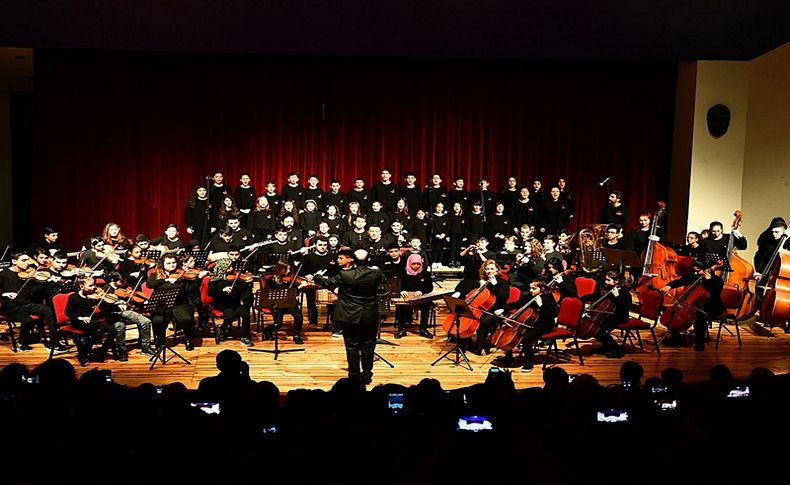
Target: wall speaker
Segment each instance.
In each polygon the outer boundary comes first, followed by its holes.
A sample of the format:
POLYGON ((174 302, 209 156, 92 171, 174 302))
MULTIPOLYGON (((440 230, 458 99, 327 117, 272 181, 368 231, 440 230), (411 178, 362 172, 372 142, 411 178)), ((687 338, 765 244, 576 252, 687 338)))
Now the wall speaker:
POLYGON ((730 110, 726 105, 718 104, 708 109, 707 114, 707 125, 709 133, 715 138, 719 138, 727 133, 730 124, 731 116, 730 110))

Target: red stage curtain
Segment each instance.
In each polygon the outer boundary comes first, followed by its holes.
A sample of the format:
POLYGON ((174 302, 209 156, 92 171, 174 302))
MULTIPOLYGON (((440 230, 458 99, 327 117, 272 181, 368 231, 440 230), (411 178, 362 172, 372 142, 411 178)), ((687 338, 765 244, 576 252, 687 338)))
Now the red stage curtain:
POLYGON ((453 176, 461 174, 472 187, 480 176, 487 176, 498 191, 510 174, 526 184, 539 177, 547 187, 564 176, 577 205, 574 226, 594 221, 608 196, 597 182, 611 175, 611 190, 622 190, 633 214, 667 196, 669 178, 676 72, 675 64, 518 62, 505 61, 370 59, 276 59, 253 56, 90 52, 37 50, 34 108, 34 161, 32 225, 36 232, 45 225, 57 224, 67 245, 74 246, 110 221, 120 223, 126 235, 159 235, 171 221, 183 226, 183 206, 193 187, 217 169, 225 172, 227 180, 235 187, 240 172, 249 171, 259 192, 270 178, 281 187, 288 172, 318 173, 323 187, 337 177, 347 190, 356 176, 363 177, 371 187, 382 167, 391 167, 399 183, 407 171, 415 171, 422 186, 434 171, 449 185, 453 176))

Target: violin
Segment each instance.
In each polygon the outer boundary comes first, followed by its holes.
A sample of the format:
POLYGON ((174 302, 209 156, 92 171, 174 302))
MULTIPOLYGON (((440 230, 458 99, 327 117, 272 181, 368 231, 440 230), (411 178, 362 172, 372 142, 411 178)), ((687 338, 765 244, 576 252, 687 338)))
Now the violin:
POLYGON ((119 302, 120 297, 113 293, 109 293, 104 290, 100 288, 96 288, 94 292, 85 296, 89 299, 102 301, 114 304, 119 302))
POLYGON ((201 269, 191 268, 193 269, 178 269, 169 275, 168 278, 177 279, 195 280, 199 277, 201 272, 206 272, 206 275, 212 275, 214 274, 205 270, 201 269))
POLYGON ((251 283, 254 281, 255 275, 248 271, 228 270, 226 276, 226 280, 231 281, 241 280, 243 282, 247 283, 251 283))
POLYGON ((31 267, 26 270, 18 272, 17 274, 20 279, 33 280, 39 282, 54 281, 55 277, 47 271, 41 271, 35 268, 31 267))
POLYGON ((114 295, 126 301, 140 304, 144 303, 148 301, 148 297, 143 293, 139 291, 134 291, 130 288, 118 288, 114 290, 114 295))
POLYGON ((140 265, 154 266, 156 263, 153 259, 141 257, 140 258, 136 258, 133 260, 135 264, 140 265))

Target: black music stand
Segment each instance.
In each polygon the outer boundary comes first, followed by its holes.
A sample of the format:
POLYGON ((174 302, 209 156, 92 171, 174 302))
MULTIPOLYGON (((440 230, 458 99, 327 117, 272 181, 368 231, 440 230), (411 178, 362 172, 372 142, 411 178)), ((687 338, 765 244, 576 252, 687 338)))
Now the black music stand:
POLYGON ((699 253, 698 258, 705 264, 706 268, 710 268, 714 266, 719 266, 718 270, 725 272, 732 272, 733 270, 729 263, 727 259, 716 253, 706 252, 708 253, 699 253))
POLYGON ((377 292, 378 305, 380 313, 378 334, 376 344, 381 345, 399 346, 400 345, 381 338, 381 325, 388 315, 393 314, 391 301, 392 295, 400 295, 401 287, 401 279, 394 277, 392 278, 388 278, 383 284, 379 285, 377 292))
MULTIPOLYGON (((151 313, 169 311, 174 307, 175 301, 182 288, 180 287, 159 288, 154 291, 149 298, 144 310, 151 313)), ((189 361, 175 351, 172 347, 168 346, 166 337, 163 342, 159 345, 154 354, 149 360, 151 363, 149 370, 153 370, 158 360, 161 360, 162 364, 165 365, 176 356, 188 365, 192 365, 189 361), (173 355, 169 359, 165 356, 168 349, 173 355)))
POLYGON ((270 289, 257 290, 255 297, 255 306, 263 315, 263 308, 271 308, 273 319, 275 319, 273 335, 274 339, 274 350, 248 348, 247 350, 251 352, 257 352, 272 353, 275 361, 280 353, 305 351, 304 348, 287 349, 283 350, 279 349, 278 327, 274 316, 274 312, 279 309, 296 308, 297 288, 274 288, 270 289))
POLYGON ((197 251, 193 251, 189 253, 187 253, 195 259, 195 268, 204 268, 208 262, 209 251, 205 250, 201 250, 197 251))
POLYGON ((641 260, 634 251, 616 249, 602 248, 601 251, 606 262, 610 265, 619 267, 620 273, 624 274, 624 268, 640 268, 643 266, 641 260))
POLYGON ((240 259, 235 261, 231 262, 230 269, 234 270, 234 271, 255 273, 257 270, 257 261, 250 259, 251 260, 244 259, 240 259))
POLYGON ((259 268, 263 269, 264 271, 274 267, 278 261, 283 260, 281 261, 289 262, 289 254, 284 252, 276 252, 272 253, 266 252, 257 252, 257 260, 259 268))
POLYGON ((454 346, 434 361, 431 365, 434 366, 443 359, 447 358, 454 362, 456 366, 460 365, 462 360, 469 371, 474 371, 469 360, 461 346, 460 329, 459 321, 461 317, 476 318, 472 313, 465 300, 445 295, 444 299, 451 313, 454 315, 452 324, 455 328, 455 339, 454 346), (456 353, 454 358, 448 357, 452 353, 456 353))
POLYGON ((141 251, 141 258, 148 259, 150 259, 156 261, 161 257, 161 251, 154 249, 150 249, 146 250, 141 251))

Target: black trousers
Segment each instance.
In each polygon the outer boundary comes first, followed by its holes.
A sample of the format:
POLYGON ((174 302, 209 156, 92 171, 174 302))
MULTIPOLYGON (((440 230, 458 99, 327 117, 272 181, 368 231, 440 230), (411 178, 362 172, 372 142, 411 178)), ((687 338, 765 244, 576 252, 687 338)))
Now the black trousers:
POLYGON ((374 322, 362 322, 358 323, 350 322, 339 322, 342 328, 348 366, 348 373, 349 377, 367 377, 372 376, 373 361, 378 331, 379 321, 377 318, 374 322))
POLYGON ((306 299, 308 315, 308 320, 311 325, 318 325, 318 315, 319 317, 318 309, 316 303, 316 289, 305 289, 304 292, 306 299))
POLYGON ((535 350, 534 345, 541 336, 551 331, 553 327, 551 326, 542 326, 529 329, 523 334, 522 341, 522 354, 524 358, 524 363, 532 363, 534 358, 535 350))
POLYGON ((294 335, 298 335, 301 333, 303 325, 303 315, 301 309, 297 307, 292 308, 273 310, 272 314, 275 327, 280 328, 283 322, 283 317, 287 314, 293 316, 293 327, 294 335))
POLYGON ((157 345, 164 342, 167 325, 175 319, 178 326, 182 328, 186 339, 191 341, 194 337, 195 332, 194 311, 194 307, 188 303, 176 304, 171 310, 156 313, 152 315, 152 326, 157 345))
POLYGON ((115 341, 117 334, 117 330, 114 325, 102 320, 92 320, 89 324, 77 319, 72 319, 70 325, 77 329, 86 332, 89 338, 85 350, 90 350, 94 344, 101 342, 100 353, 105 353, 115 341), (102 342, 102 335, 104 338, 102 342))
POLYGON ((16 321, 20 323, 20 332, 19 341, 20 345, 27 345, 29 342, 30 331, 34 325, 33 315, 45 320, 51 325, 54 320, 54 314, 51 308, 43 305, 32 303, 26 303, 19 305, 7 306, 2 309, 2 313, 11 320, 16 321))
MULTIPOLYGON (((413 312, 412 307, 399 305, 396 306, 395 315, 396 324, 398 328, 405 328, 410 320, 413 318, 413 312)), ((419 304, 418 306, 420 313, 420 331, 427 331, 430 311, 430 303, 419 304)))
POLYGON ((241 323, 242 337, 247 338, 251 338, 250 323, 250 311, 249 307, 242 305, 235 306, 230 306, 218 308, 223 314, 223 322, 222 326, 223 330, 228 329, 237 318, 241 318, 241 323))
POLYGON ((611 331, 618 325, 625 322, 618 318, 611 318, 613 316, 609 316, 610 318, 606 318, 599 328, 598 332, 596 333, 595 338, 602 344, 604 348, 613 349, 617 346, 616 342, 611 335, 611 331))

